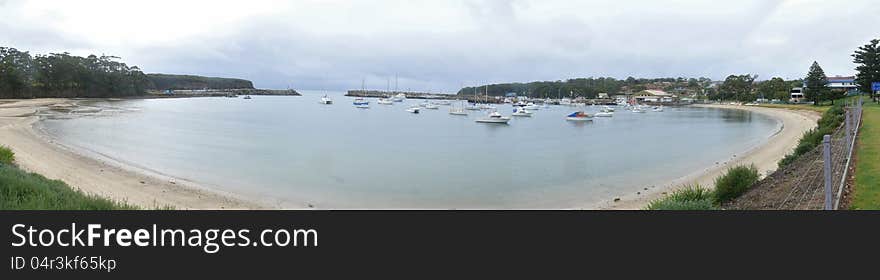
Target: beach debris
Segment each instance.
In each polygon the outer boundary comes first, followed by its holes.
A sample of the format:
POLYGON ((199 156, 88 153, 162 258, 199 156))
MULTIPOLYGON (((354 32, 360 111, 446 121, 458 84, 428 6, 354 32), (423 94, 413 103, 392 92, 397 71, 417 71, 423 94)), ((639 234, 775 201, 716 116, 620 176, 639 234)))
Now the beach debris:
POLYGON ((140 181, 140 184, 145 184, 145 181, 141 180, 143 181, 140 181))
POLYGON ((172 179, 169 180, 169 183, 172 184, 176 184, 176 180, 172 178, 172 179))
POLYGON ((641 192, 637 192, 637 195, 641 195, 641 192))
POLYGON ((617 202, 618 202, 622 199, 618 197, 619 198, 614 198, 614 200, 612 201, 617 202))
POLYGON ((310 204, 306 205, 309 207, 307 208, 314 208, 314 205, 310 204))

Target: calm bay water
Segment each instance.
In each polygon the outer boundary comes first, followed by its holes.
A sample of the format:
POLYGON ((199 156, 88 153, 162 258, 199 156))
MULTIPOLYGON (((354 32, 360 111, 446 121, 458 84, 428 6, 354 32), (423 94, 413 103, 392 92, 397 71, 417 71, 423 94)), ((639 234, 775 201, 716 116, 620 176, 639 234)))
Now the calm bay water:
MULTIPOLYGON (((302 97, 276 97, 256 96, 251 100, 223 98, 164 99, 97 102, 95 106, 114 108, 95 115, 63 120, 49 119, 41 122, 45 130, 66 144, 93 151, 164 174, 201 183, 211 187, 284 206, 310 204, 322 208, 564 208, 588 205, 664 183, 705 168, 763 142, 778 129, 779 122, 765 116, 742 111, 699 108, 666 108, 666 112, 631 113, 619 109, 613 118, 598 118, 592 123, 575 124, 563 119, 576 108, 556 106, 536 111, 533 118, 514 118, 508 126, 474 123, 484 112, 469 111, 469 116, 450 116, 445 106, 416 115, 404 111, 409 105, 424 102, 414 99, 391 106, 377 104, 372 100, 370 109, 357 109, 340 93, 331 93, 336 105, 317 104, 322 93, 305 91, 302 97)), ((503 105, 498 110, 509 116, 512 107, 503 105)), ((588 112, 596 112, 600 107, 581 107, 588 112)))

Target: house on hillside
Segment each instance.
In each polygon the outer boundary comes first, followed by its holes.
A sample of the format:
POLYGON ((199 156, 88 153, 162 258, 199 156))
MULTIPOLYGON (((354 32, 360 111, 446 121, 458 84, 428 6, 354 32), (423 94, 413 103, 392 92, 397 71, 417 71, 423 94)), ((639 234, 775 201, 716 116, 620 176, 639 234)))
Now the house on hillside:
POLYGON ((858 86, 855 82, 855 76, 835 76, 827 78, 828 82, 827 86, 833 90, 849 93, 858 92, 858 86))
POLYGON ((798 103, 805 102, 807 101, 804 94, 803 90, 804 89, 799 87, 797 88, 793 88, 790 92, 790 98, 789 102, 794 103, 798 103))
POLYGON ((635 94, 634 98, 639 102, 657 102, 668 103, 675 102, 678 98, 674 95, 661 90, 645 90, 639 92, 635 94))

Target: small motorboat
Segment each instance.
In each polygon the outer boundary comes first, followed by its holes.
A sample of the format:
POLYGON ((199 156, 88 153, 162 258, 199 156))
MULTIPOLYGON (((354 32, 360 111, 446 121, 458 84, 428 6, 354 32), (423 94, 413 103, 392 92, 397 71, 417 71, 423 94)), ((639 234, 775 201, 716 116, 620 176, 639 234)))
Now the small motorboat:
POLYGON ((427 103, 423 106, 426 109, 430 109, 434 110, 439 109, 439 106, 435 104, 427 103))
POLYGON ((511 118, 502 116, 499 112, 495 111, 491 112, 493 113, 488 114, 486 118, 477 119, 476 122, 481 123, 490 123, 503 124, 507 124, 511 118))
POLYGON ((406 111, 414 114, 419 114, 420 112, 420 108, 415 106, 406 109, 406 111))
POLYGON ((403 102, 406 98, 405 94, 401 93, 400 93, 391 98, 392 101, 395 102, 403 102))
POLYGON ((378 99, 377 103, 381 105, 393 105, 394 102, 391 100, 383 98, 379 98, 381 99, 378 99))
POLYGON ((471 110, 476 111, 480 110, 480 107, 475 104, 471 104, 473 105, 469 105, 464 108, 467 110, 471 110))
POLYGON ((646 113, 646 110, 644 109, 640 106, 636 106, 632 108, 632 112, 635 113, 646 113))
POLYGON ((320 103, 322 104, 329 105, 333 103, 332 99, 326 95, 325 95, 320 99, 320 103))
POLYGON ((534 103, 530 102, 524 106, 523 107, 524 109, 531 110, 540 110, 540 107, 534 103))
POLYGON ((606 110, 603 110, 599 112, 595 114, 594 113, 594 117, 613 117, 614 113, 606 110))
POLYGON ((663 106, 657 106, 653 108, 653 111, 656 112, 663 112, 664 110, 663 106))
POLYGON ((479 106, 480 109, 492 110, 496 110, 498 108, 494 106, 489 104, 484 104, 479 106))
POLYGON ((521 117, 532 117, 532 115, 533 113, 528 111, 525 107, 515 107, 512 116, 521 117))
POLYGON ((464 115, 464 116, 468 115, 467 111, 463 109, 459 108, 450 108, 449 110, 449 114, 452 115, 464 115))
POLYGON ((251 99, 253 98, 249 95, 247 95, 242 98, 244 99, 251 99))
POLYGON ((568 121, 579 121, 577 122, 586 121, 592 121, 593 117, 587 114, 582 111, 578 111, 571 114, 566 117, 567 122, 568 121))
POLYGON ((451 101, 447 100, 439 100, 433 103, 437 105, 442 105, 446 106, 451 105, 451 101))
POLYGON ((367 101, 363 98, 356 98, 353 103, 353 105, 357 108, 365 109, 369 108, 369 101, 367 101))
POLYGON ((603 111, 604 112, 614 112, 615 110, 615 109, 609 106, 604 106, 603 111))

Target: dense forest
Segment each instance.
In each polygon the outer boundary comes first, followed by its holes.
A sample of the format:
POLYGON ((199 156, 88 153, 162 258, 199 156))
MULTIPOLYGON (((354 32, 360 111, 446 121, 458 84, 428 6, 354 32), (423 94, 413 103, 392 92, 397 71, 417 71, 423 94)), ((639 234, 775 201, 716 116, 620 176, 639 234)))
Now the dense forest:
POLYGON ((150 74, 147 75, 150 82, 149 88, 163 90, 167 89, 182 90, 191 90, 208 88, 209 89, 253 89, 253 82, 241 79, 225 78, 207 77, 187 75, 150 74))
MULTIPOLYGON (((678 90, 690 90, 699 92, 711 85, 712 80, 708 78, 662 78, 648 79, 631 77, 621 80, 609 77, 591 78, 579 78, 560 81, 544 81, 525 83, 515 83, 493 84, 488 86, 488 95, 493 96, 499 96, 509 93, 515 93, 532 97, 548 98, 569 97, 575 97, 596 98, 599 93, 607 93, 611 95, 627 92, 636 92, 657 86, 661 89, 669 91, 678 90)), ((458 92, 459 95, 474 95, 475 87, 465 87, 458 92)), ((486 94, 486 86, 479 86, 477 90, 478 94, 486 94)))
POLYGON ((149 81, 144 73, 137 67, 130 67, 124 63, 116 61, 119 57, 91 55, 87 57, 74 56, 67 53, 53 53, 46 55, 34 55, 14 48, 0 47, 0 98, 76 97, 116 97, 142 95, 149 86, 149 81))
POLYGON ((0 98, 87 97, 123 97, 144 95, 148 89, 162 90, 167 89, 253 89, 252 82, 240 79, 217 78, 185 75, 144 74, 137 66, 130 66, 118 61, 119 57, 90 55, 86 57, 75 56, 68 53, 51 53, 47 55, 32 55, 28 52, 6 47, 0 47, 0 98))

